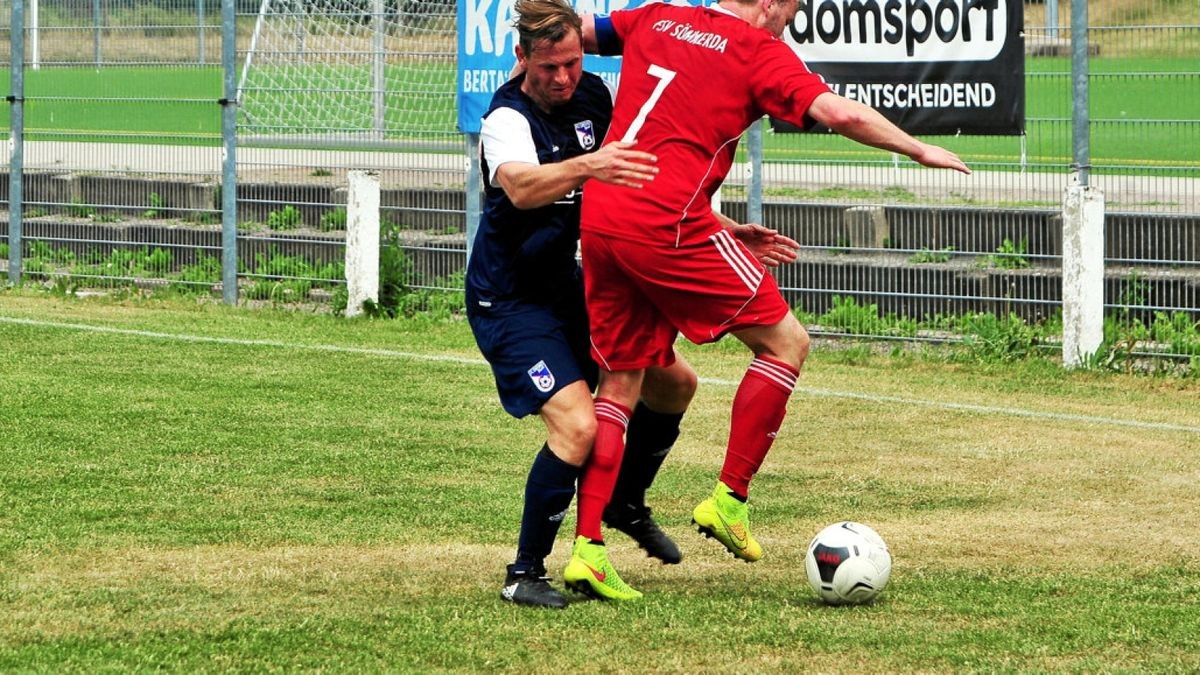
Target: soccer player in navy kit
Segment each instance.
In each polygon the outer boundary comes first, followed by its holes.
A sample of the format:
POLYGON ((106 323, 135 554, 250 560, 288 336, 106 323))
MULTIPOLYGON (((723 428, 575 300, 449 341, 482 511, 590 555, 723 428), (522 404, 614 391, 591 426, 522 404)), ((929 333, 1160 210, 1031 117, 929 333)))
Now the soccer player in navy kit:
MULTIPOLYGON (((516 562, 509 566, 501 597, 515 603, 562 608, 567 600, 548 583, 544 563, 579 481, 579 522, 572 559, 564 576, 573 587, 606 599, 632 600, 642 595, 624 584, 607 559, 600 530, 600 520, 632 536, 651 555, 671 564, 681 559, 678 549, 653 521, 644 502, 645 493, 679 432, 679 422, 697 386, 694 372, 681 358, 664 367, 649 369, 634 413, 630 414, 627 459, 604 457, 603 482, 589 481, 591 451, 597 423, 591 396, 598 372, 589 355, 588 323, 583 304, 582 276, 575 257, 581 202, 580 186, 589 178, 634 189, 655 179, 654 156, 633 149, 633 143, 612 143, 599 150, 611 117, 612 93, 598 76, 582 72, 581 20, 563 0, 519 0, 514 7, 519 38, 516 54, 524 72, 497 90, 481 129, 487 200, 468 266, 466 285, 467 314, 479 347, 492 366, 503 407, 516 418, 538 412, 549 434, 528 475, 516 562)), ((795 242, 760 226, 730 225, 768 265, 793 260, 795 242)))
MULTIPOLYGON (((492 365, 503 407, 516 418, 538 412, 547 428, 548 440, 535 458, 527 482, 517 558, 509 568, 501 596, 514 603, 564 607, 567 600, 547 582, 544 564, 591 449, 595 426, 591 394, 598 372, 589 355, 587 317, 583 305, 582 277, 576 259, 582 182, 590 177, 634 187, 654 178, 653 157, 620 143, 597 153, 611 117, 612 93, 599 77, 581 72, 582 48, 578 16, 564 3, 542 0, 517 2, 518 60, 525 72, 499 88, 484 119, 482 131, 486 203, 469 262, 466 283, 467 314, 480 349, 492 365)), ((647 388, 660 413, 647 409, 644 439, 630 439, 653 447, 641 463, 641 474, 625 482, 645 485, 629 489, 640 508, 640 525, 658 535, 656 554, 667 562, 678 562, 678 549, 653 523, 642 501, 645 489, 678 432, 678 423, 695 389, 695 374, 682 362, 647 388)), ((623 585, 593 533, 587 542, 602 578, 599 591, 621 595, 623 585)))

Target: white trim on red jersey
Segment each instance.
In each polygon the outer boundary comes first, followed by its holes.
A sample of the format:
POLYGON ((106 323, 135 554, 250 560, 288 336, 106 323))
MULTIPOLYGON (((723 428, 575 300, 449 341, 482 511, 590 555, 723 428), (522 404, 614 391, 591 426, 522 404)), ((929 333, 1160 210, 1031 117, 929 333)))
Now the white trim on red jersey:
MULTIPOLYGON (((689 211, 695 202, 697 197, 703 194, 702 190, 704 183, 711 173, 716 162, 723 148, 730 144, 739 142, 740 136, 728 140, 720 146, 712 156, 705 172, 698 183, 692 196, 682 210, 679 219, 676 224, 676 229, 675 248, 679 247, 682 235, 682 225, 687 219, 689 211)), ((707 195, 705 195, 705 204, 711 206, 710 202, 707 201, 707 195)))

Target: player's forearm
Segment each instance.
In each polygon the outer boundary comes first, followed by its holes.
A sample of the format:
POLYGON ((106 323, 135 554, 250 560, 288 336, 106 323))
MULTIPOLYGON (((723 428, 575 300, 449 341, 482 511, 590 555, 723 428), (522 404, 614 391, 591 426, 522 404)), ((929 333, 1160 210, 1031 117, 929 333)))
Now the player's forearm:
POLYGON ((721 225, 727 229, 732 229, 739 224, 732 219, 717 211, 713 211, 714 216, 717 218, 721 225))
POLYGON ((574 190, 580 187, 587 177, 586 166, 577 157, 566 161, 530 167, 508 177, 502 176, 500 182, 506 194, 515 207, 519 209, 533 209, 548 205, 562 199, 574 190))
POLYGON ((824 94, 815 101, 809 113, 812 117, 839 134, 863 144, 913 157, 923 149, 923 144, 889 121, 874 109, 861 103, 832 94, 824 94))

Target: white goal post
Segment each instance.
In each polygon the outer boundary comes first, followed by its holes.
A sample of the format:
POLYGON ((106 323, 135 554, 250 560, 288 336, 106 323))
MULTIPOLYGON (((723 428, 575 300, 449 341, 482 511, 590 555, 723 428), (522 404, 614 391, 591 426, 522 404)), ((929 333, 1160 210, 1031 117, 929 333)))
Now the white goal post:
POLYGON ((454 15, 453 3, 404 0, 261 0, 242 64, 238 87, 238 132, 241 142, 308 146, 382 146, 411 144, 453 131, 454 15))

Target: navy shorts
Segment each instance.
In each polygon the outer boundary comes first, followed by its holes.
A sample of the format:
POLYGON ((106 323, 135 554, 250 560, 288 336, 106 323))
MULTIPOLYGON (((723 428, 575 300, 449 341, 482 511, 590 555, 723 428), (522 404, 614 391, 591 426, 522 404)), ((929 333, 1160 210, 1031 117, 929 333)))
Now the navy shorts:
POLYGON ((468 319, 478 346, 491 366, 502 405, 509 414, 519 418, 538 412, 544 403, 562 388, 582 379, 594 391, 598 377, 598 368, 591 358, 587 316, 582 302, 570 301, 554 307, 532 304, 525 304, 504 311, 468 312, 468 319))

